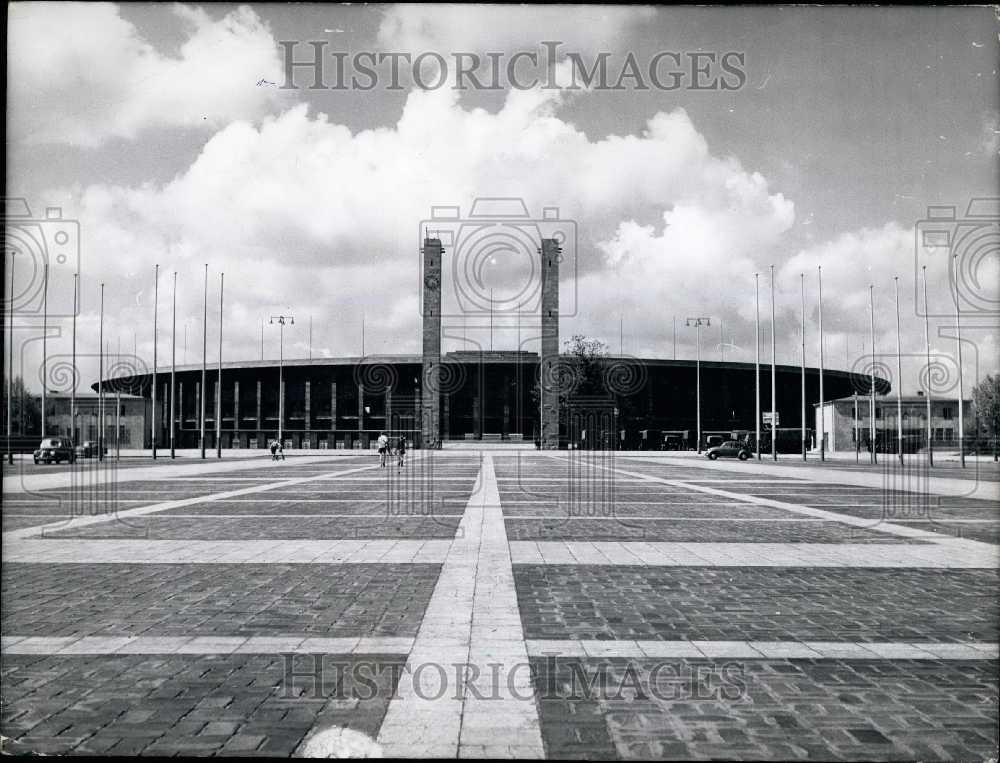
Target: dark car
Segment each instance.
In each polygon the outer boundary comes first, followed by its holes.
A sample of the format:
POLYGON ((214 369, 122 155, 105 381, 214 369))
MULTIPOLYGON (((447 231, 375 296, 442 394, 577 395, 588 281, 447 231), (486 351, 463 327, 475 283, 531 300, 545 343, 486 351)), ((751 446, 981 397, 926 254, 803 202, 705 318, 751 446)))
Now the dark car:
POLYGON ((76 456, 75 451, 71 441, 67 438, 55 437, 49 437, 43 439, 38 449, 33 452, 33 459, 35 464, 44 463, 54 463, 58 464, 61 461, 66 461, 74 464, 76 456))
POLYGON ((711 460, 715 460, 721 457, 733 457, 742 460, 747 460, 751 455, 750 449, 743 443, 733 440, 723 442, 719 445, 709 448, 705 455, 711 460))
MULTIPOLYGON (((75 451, 76 457, 81 458, 90 458, 97 457, 99 454, 97 441, 85 441, 80 445, 76 446, 75 451)), ((107 447, 105 446, 103 450, 105 456, 107 453, 107 447)))

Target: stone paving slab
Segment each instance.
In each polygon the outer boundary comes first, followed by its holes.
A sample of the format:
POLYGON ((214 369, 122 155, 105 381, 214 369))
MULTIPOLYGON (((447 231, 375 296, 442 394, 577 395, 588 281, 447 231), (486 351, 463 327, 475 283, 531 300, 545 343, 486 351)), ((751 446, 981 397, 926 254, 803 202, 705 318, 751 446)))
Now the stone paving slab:
POLYGON ((886 642, 766 641, 618 640, 613 641, 582 639, 528 639, 525 644, 530 657, 677 658, 743 658, 876 660, 895 659, 922 660, 997 660, 1000 655, 1000 644, 985 642, 961 643, 922 642, 916 643, 886 642))
POLYGON ((397 655, 237 654, 55 656, 3 655, 0 671, 4 715, 0 731, 6 738, 6 753, 62 754, 73 753, 128 755, 266 754, 272 756, 291 756, 314 727, 336 726, 353 729, 373 738, 377 733, 405 659, 397 655))
POLYGON ((525 634, 529 639, 552 639, 756 641, 964 642, 995 641, 1000 609, 994 596, 1000 576, 996 570, 832 569, 819 567, 765 568, 542 566, 514 565, 514 576, 525 634))
POLYGON ((441 568, 433 564, 243 565, 196 564, 88 565, 5 563, 2 569, 2 632, 22 636, 243 636, 385 636, 414 637, 441 568))
POLYGON ((451 540, 320 540, 284 541, 270 540, 252 541, 106 540, 30 539, 3 541, 3 557, 6 563, 44 564, 53 563, 119 564, 126 563, 175 563, 181 560, 188 563, 269 564, 414 563, 439 563, 446 557, 451 540))
POLYGON ((713 503, 697 500, 681 504, 662 501, 616 501, 605 504, 597 504, 541 501, 530 501, 513 504, 503 501, 504 516, 509 519, 544 517, 554 519, 583 519, 592 517, 596 519, 644 517, 675 520, 684 518, 709 519, 778 519, 797 518, 794 514, 782 509, 749 505, 733 502, 721 502, 713 503))
POLYGON ((317 498, 300 500, 292 499, 268 502, 244 499, 219 500, 161 511, 160 516, 186 515, 216 515, 281 516, 314 514, 319 515, 337 514, 344 515, 374 515, 410 517, 415 516, 460 516, 464 509, 465 500, 387 501, 383 498, 359 499, 340 498, 332 499, 317 498))
POLYGON ((668 519, 638 522, 622 516, 602 522, 577 521, 576 516, 543 520, 533 519, 506 519, 508 537, 515 541, 580 540, 641 540, 671 542, 770 543, 876 543, 880 544, 911 543, 915 541, 872 529, 854 528, 849 538, 842 526, 834 522, 818 520, 812 523, 760 522, 742 522, 738 520, 714 523, 681 523, 668 519))
POLYGON ((251 520, 239 517, 185 517, 153 516, 130 518, 125 521, 113 521, 82 527, 68 527, 47 532, 47 537, 92 539, 107 538, 146 538, 150 540, 172 540, 216 538, 230 540, 301 540, 355 538, 385 539, 390 538, 453 538, 459 523, 459 516, 432 516, 371 518, 363 517, 258 517, 251 520))
POLYGON ((547 757, 620 759, 887 760, 983 760, 995 756, 997 747, 997 668, 987 660, 908 660, 684 659, 626 659, 532 658, 543 739, 547 757))
POLYGON ((719 567, 768 566, 780 567, 797 566, 916 568, 981 568, 994 569, 1000 566, 1000 549, 993 545, 941 537, 939 543, 905 544, 855 544, 848 541, 838 544, 758 543, 754 544, 694 542, 688 543, 640 541, 617 542, 613 541, 524 541, 511 543, 511 554, 515 564, 558 564, 646 566, 715 566, 719 567))

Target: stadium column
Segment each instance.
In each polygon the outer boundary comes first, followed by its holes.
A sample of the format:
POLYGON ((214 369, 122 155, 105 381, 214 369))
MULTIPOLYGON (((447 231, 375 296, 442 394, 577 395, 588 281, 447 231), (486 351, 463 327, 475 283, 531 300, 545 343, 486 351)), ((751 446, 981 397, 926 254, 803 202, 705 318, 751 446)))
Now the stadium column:
POLYGON ((559 449, 559 396, 556 384, 558 374, 555 367, 559 358, 559 262, 561 258, 561 250, 556 239, 542 239, 541 254, 541 364, 540 372, 541 388, 541 449, 559 449))
POLYGON ((441 315, 441 276, 443 251, 441 240, 437 238, 425 238, 423 249, 422 316, 422 407, 421 425, 422 446, 426 448, 440 448, 440 413, 441 315))

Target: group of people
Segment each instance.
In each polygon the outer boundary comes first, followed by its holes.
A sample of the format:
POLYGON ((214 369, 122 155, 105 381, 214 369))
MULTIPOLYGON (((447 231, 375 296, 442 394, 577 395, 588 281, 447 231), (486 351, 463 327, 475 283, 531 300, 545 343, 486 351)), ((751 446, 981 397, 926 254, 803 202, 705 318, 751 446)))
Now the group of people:
MULTIPOLYGON (((380 467, 383 468, 387 466, 387 458, 393 452, 397 457, 397 465, 400 469, 404 466, 406 449, 406 440, 405 436, 401 436, 396 439, 395 448, 390 443, 390 439, 383 431, 377 439, 377 448, 380 458, 380 467)), ((272 460, 285 460, 283 443, 276 439, 271 441, 269 447, 272 460)))
POLYGON ((406 447, 406 440, 405 436, 398 437, 394 449, 390 443, 390 439, 383 431, 379 436, 376 443, 380 459, 380 468, 387 467, 387 459, 391 452, 394 452, 397 457, 397 465, 399 469, 404 466, 406 447))

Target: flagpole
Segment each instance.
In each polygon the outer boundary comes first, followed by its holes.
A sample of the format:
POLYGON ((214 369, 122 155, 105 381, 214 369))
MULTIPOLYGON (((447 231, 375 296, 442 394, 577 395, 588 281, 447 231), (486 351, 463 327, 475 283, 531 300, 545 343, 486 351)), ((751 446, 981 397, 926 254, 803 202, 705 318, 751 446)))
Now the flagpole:
POLYGON ((206 263, 204 267, 204 291, 203 314, 203 358, 201 378, 200 399, 199 403, 200 407, 200 455, 203 460, 206 456, 205 430, 206 428, 205 414, 207 391, 206 387, 207 379, 207 296, 208 264, 206 263))
POLYGON ((159 264, 155 264, 154 287, 153 355, 152 390, 151 398, 152 404, 151 425, 152 429, 151 434, 151 447, 153 460, 157 459, 157 389, 157 370, 158 358, 157 354, 158 322, 158 284, 159 264))
POLYGON ((872 359, 870 373, 870 438, 871 452, 870 461, 873 465, 877 463, 875 398, 876 390, 876 382, 875 378, 876 360, 875 330, 874 315, 874 288, 871 284, 869 288, 870 294, 870 324, 872 347, 872 359))
MULTIPOLYGON (((216 397, 216 455, 219 460, 222 456, 221 438, 222 430, 222 378, 223 356, 223 307, 224 273, 220 273, 220 289, 219 312, 220 319, 219 330, 219 348, 218 377, 216 397)), ((234 420, 234 427, 236 423, 234 420)))
POLYGON ((79 307, 79 274, 74 272, 74 307, 72 319, 72 368, 73 372, 70 405, 70 419, 71 437, 72 443, 75 447, 77 443, 76 430, 76 397, 77 375, 76 346, 76 320, 79 307))
POLYGON ((819 324, 819 401, 820 411, 818 435, 821 462, 825 461, 825 407, 824 384, 824 344, 822 298, 822 268, 818 265, 818 302, 819 314, 818 318, 819 324))
POLYGON ((99 343, 99 368, 98 391, 98 414, 99 418, 98 431, 98 455, 99 461, 104 461, 104 402, 103 387, 104 365, 103 326, 104 302, 104 283, 102 282, 100 286, 99 343))
POLYGON ((170 422, 169 426, 170 438, 170 455, 171 459, 175 459, 175 444, 176 410, 175 402, 176 392, 176 299, 177 273, 175 269, 173 280, 172 309, 172 332, 171 355, 170 396, 170 422))
POLYGON ((932 395, 929 322, 929 306, 927 296, 927 287, 926 266, 922 266, 924 304, 925 316, 925 339, 927 386, 926 395, 927 436, 928 448, 928 465, 933 467, 933 442, 932 419, 932 395))
POLYGON ((762 456, 760 447, 761 427, 760 371, 760 329, 759 306, 759 273, 755 273, 755 388, 755 449, 758 461, 760 461, 762 456))
POLYGON ((48 262, 43 266, 43 317, 42 350, 43 357, 42 362, 42 383, 41 406, 41 436, 44 438, 47 434, 47 302, 48 280, 48 262))

